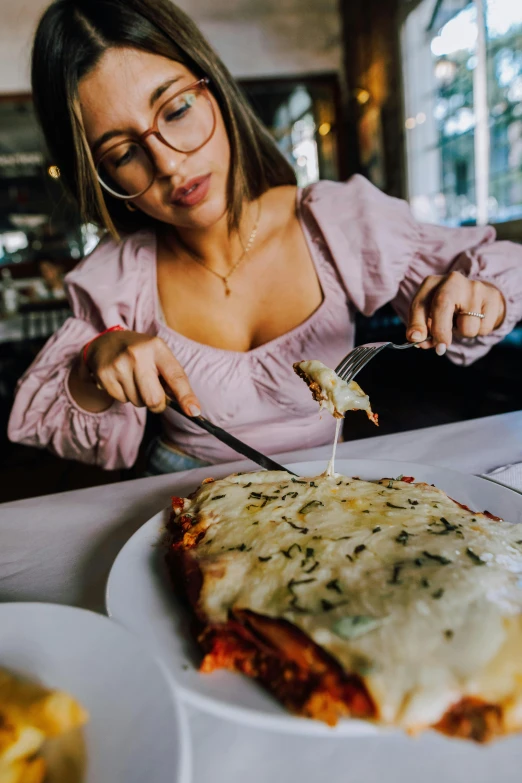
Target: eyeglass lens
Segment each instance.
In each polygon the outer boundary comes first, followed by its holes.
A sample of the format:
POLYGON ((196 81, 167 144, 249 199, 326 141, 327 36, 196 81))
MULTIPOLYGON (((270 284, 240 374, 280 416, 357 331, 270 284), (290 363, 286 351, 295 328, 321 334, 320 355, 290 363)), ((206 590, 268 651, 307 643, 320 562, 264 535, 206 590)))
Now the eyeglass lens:
MULTIPOLYGON (((201 147, 210 139, 214 126, 214 116, 211 104, 206 95, 200 90, 196 88, 176 95, 161 108, 157 121, 157 129, 164 143, 180 152, 188 153, 201 147)), ((156 172, 154 163, 148 150, 139 141, 128 139, 116 145, 103 156, 98 165, 98 175, 102 183, 110 190, 123 197, 134 197, 144 192, 153 182, 156 172)))

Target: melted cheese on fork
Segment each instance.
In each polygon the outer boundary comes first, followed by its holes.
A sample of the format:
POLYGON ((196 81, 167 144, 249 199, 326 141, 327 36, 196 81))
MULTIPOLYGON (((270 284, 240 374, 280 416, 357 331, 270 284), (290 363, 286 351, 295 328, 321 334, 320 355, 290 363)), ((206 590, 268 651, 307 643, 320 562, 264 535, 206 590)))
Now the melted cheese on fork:
POLYGON ((522 728, 522 532, 513 525, 464 509, 435 487, 390 479, 377 483, 337 476, 296 479, 283 472, 262 472, 205 483, 179 512, 194 517, 193 535, 205 532, 192 552, 204 576, 199 605, 211 623, 225 623, 231 608, 246 608, 268 616, 288 619, 340 662, 347 671, 360 673, 377 705, 381 722, 415 730, 435 724, 451 706, 467 695, 503 706, 507 727, 522 728))
POLYGON ((375 417, 372 413, 369 398, 355 381, 348 383, 341 379, 333 370, 316 360, 298 362, 294 366, 295 372, 307 382, 315 399, 319 402, 320 408, 328 411, 336 418, 343 417, 347 410, 363 410, 367 412, 368 417, 375 421, 375 417))

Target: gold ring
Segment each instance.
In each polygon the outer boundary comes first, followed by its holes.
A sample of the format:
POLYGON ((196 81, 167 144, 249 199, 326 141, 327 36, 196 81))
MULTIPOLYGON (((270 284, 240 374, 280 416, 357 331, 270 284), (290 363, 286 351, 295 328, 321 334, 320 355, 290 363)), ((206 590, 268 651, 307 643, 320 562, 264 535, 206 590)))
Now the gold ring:
POLYGON ((460 310, 459 315, 463 315, 467 316, 476 317, 482 320, 485 318, 485 315, 482 313, 471 311, 461 311, 460 310))

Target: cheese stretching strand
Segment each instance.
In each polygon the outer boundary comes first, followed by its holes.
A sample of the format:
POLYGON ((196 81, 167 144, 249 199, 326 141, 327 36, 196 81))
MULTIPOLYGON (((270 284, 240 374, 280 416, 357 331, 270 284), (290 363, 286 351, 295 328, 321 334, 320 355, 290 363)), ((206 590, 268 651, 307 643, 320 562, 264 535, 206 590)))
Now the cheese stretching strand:
POLYGON ((378 425, 378 416, 372 412, 369 398, 355 381, 347 383, 336 375, 335 371, 315 360, 297 362, 293 366, 294 370, 308 385, 315 400, 319 402, 320 408, 328 411, 336 418, 342 418, 348 410, 364 410, 369 418, 378 425))
POLYGON ((225 666, 255 676, 292 711, 333 724, 342 716, 359 716, 412 732, 432 727, 449 734, 484 741, 496 735, 522 729, 522 534, 517 527, 461 506, 436 487, 402 478, 370 482, 338 476, 295 479, 284 472, 260 472, 204 483, 190 499, 174 498, 168 559, 174 579, 184 573, 184 588, 200 622, 200 642, 205 653, 203 671, 225 666))
POLYGON ((337 447, 338 442, 341 430, 342 419, 337 419, 336 423, 336 427, 332 451, 332 455, 328 463, 326 471, 326 476, 335 476, 335 462, 337 447))

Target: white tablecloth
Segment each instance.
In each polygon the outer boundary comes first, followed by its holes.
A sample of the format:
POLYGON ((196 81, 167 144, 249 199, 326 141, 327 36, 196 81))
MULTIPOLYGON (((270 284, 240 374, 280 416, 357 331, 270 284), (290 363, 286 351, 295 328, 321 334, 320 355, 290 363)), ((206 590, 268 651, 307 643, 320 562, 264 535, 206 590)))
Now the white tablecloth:
MULTIPOLYGON (((513 738, 484 749, 429 734, 415 741, 399 736, 347 739, 298 737, 257 730, 215 718, 191 708, 188 712, 193 745, 194 783, 265 783, 316 783, 325 779, 330 783, 441 783, 519 783, 522 779, 522 738, 513 738)), ((209 474, 206 468, 186 474, 150 478, 0 505, 0 601, 46 601, 81 606, 100 611, 104 609, 104 587, 110 567, 122 546, 140 525, 168 503, 175 480, 178 495, 209 474)), ((393 459, 440 465, 471 473, 486 473, 498 467, 522 461, 522 411, 503 415, 346 443, 339 446, 339 457, 393 459)), ((330 448, 280 455, 277 461, 290 462, 329 457, 330 448)), ((246 466, 243 462, 212 469, 216 477, 246 466)))

